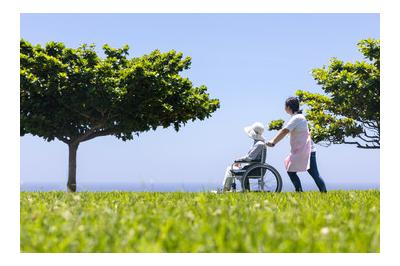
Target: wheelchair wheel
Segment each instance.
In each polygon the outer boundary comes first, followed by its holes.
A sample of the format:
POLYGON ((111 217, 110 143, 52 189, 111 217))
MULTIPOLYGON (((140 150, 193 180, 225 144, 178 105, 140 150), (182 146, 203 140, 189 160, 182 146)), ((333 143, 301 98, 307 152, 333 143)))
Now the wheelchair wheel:
POLYGON ((282 179, 278 171, 273 167, 267 164, 257 164, 248 168, 248 169, 241 180, 242 191, 261 192, 281 192, 282 188, 282 179))

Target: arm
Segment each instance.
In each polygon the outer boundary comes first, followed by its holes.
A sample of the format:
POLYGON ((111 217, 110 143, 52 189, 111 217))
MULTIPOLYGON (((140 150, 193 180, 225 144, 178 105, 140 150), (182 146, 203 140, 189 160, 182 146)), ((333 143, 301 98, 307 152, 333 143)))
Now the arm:
POLYGON ((262 152, 262 150, 264 145, 265 144, 260 142, 256 144, 258 145, 254 145, 247 154, 246 156, 237 159, 234 161, 251 161, 256 159, 260 152, 262 152))
POLYGON ((272 147, 284 138, 290 131, 286 128, 283 129, 278 132, 278 133, 274 138, 269 141, 268 140, 267 146, 272 147))
POLYGON ((304 118, 297 116, 292 116, 290 120, 288 122, 285 127, 280 130, 277 135, 266 144, 267 146, 272 147, 284 138, 288 133, 296 128, 298 124, 304 120, 304 118))

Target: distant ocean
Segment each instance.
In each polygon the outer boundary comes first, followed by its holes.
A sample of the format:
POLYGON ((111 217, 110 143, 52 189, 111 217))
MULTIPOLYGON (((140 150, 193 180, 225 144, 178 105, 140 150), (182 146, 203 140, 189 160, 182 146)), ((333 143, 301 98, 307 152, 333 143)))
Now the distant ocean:
MULTIPOLYGON (((221 188, 221 184, 211 183, 151 183, 86 183, 82 182, 77 184, 77 191, 117 191, 148 192, 172 192, 176 191, 193 192, 203 192, 218 189, 216 188, 221 188)), ((66 191, 66 184, 62 183, 22 183, 20 186, 20 191, 66 191)), ((357 190, 380 189, 380 183, 326 183, 327 189, 330 190, 357 190)), ((304 183, 302 188, 306 191, 311 190, 318 190, 314 183, 304 183)), ((292 191, 294 190, 291 184, 284 184, 283 191, 292 191)))

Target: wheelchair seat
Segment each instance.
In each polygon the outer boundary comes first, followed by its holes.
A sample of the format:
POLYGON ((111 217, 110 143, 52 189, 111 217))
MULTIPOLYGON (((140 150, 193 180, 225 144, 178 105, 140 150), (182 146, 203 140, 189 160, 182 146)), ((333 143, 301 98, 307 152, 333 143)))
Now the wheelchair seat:
MULTIPOLYGON (((267 150, 265 146, 264 147, 261 153, 257 156, 255 160, 249 161, 235 161, 235 163, 242 163, 246 164, 246 165, 239 169, 231 169, 231 172, 236 176, 241 176, 246 172, 249 167, 255 164, 265 164, 266 160, 266 152, 267 150)), ((261 174, 260 169, 255 169, 248 174, 251 176, 258 176, 261 174)))
POLYGON ((233 163, 230 170, 235 179, 232 185, 233 191, 236 191, 236 180, 240 182, 242 192, 280 192, 282 189, 282 180, 279 173, 275 168, 270 165, 266 163, 267 151, 267 147, 264 145, 263 149, 254 161, 235 161, 235 163, 244 163, 243 167, 237 169, 233 169, 233 163))

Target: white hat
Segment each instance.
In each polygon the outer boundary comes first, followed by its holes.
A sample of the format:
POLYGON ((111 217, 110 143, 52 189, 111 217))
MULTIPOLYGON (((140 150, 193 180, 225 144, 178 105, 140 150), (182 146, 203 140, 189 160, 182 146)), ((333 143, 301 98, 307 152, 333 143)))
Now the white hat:
POLYGON ((251 138, 255 140, 258 140, 265 141, 264 137, 262 135, 264 132, 264 128, 263 124, 259 122, 255 122, 250 126, 245 127, 244 129, 247 135, 251 138))

